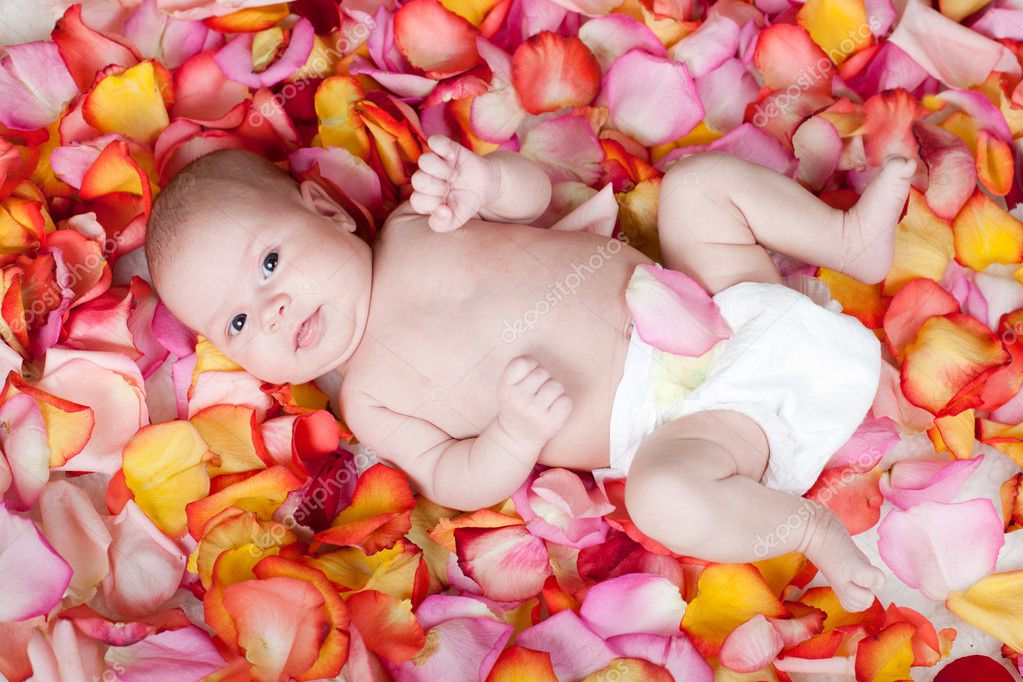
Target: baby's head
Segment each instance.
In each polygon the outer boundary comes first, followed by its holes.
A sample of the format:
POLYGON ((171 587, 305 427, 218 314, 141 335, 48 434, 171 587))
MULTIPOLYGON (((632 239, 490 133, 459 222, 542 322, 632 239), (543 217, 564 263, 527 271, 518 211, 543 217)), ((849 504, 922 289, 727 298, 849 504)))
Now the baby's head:
POLYGON ((370 247, 354 234, 355 222, 320 186, 310 180, 299 183, 269 160, 251 152, 233 149, 214 151, 188 164, 165 186, 153 204, 144 247, 154 286, 163 303, 185 324, 208 338, 220 351, 255 376, 271 383, 306 382, 341 366, 360 344, 369 310, 372 256, 370 247))

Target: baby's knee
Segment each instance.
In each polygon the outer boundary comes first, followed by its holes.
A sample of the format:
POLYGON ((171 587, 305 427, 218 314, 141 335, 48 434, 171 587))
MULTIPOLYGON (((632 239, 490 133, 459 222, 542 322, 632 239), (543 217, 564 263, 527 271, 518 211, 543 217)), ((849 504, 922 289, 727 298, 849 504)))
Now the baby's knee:
POLYGON ((722 175, 734 173, 738 157, 724 152, 709 151, 694 154, 677 160, 667 170, 661 181, 660 195, 662 199, 676 200, 681 197, 718 191, 728 183, 722 183, 722 175))
POLYGON ((670 470, 660 469, 630 470, 625 489, 625 505, 630 518, 639 530, 649 537, 660 542, 673 551, 683 554, 697 551, 713 538, 714 530, 713 502, 707 498, 708 486, 706 480, 694 475, 687 475, 683 467, 679 466, 670 470))

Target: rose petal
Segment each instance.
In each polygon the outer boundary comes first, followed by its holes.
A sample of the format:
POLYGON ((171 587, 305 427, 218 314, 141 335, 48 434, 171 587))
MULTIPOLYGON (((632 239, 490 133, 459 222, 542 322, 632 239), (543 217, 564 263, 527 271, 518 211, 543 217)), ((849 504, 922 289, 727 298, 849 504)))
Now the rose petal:
POLYGON ((662 577, 652 574, 635 573, 620 576, 594 585, 587 591, 579 613, 582 619, 596 634, 605 639, 619 635, 639 633, 673 636, 679 634, 679 624, 685 609, 685 603, 679 591, 679 587, 662 577))
POLYGON ((35 616, 45 615, 59 603, 72 578, 72 569, 40 534, 31 520, 13 514, 0 504, 0 605, 0 621, 5 622, 26 620, 35 616), (27 565, 32 570, 24 570, 27 565))

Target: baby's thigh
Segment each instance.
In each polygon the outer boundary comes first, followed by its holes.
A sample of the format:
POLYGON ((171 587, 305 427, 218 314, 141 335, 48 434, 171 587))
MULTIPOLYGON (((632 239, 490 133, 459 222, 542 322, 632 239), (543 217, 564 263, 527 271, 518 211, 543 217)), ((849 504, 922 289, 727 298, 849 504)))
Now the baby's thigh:
POLYGON ((759 481, 766 469, 769 456, 768 441, 763 431, 749 416, 730 410, 716 409, 683 416, 664 423, 649 434, 640 444, 628 472, 629 481, 649 479, 677 478, 681 476, 694 481, 718 480, 739 474, 759 481))

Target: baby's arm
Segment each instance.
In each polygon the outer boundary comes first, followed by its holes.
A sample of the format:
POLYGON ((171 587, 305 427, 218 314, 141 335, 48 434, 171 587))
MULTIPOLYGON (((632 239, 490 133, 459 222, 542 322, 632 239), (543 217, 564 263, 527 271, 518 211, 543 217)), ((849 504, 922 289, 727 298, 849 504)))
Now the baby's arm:
POLYGON ((433 135, 427 140, 431 150, 420 157, 418 170, 411 179, 414 192, 410 199, 411 207, 419 213, 430 216, 429 223, 432 229, 443 232, 456 229, 477 215, 484 219, 500 222, 532 222, 546 210, 551 198, 551 183, 546 173, 540 165, 517 153, 499 150, 482 157, 444 136, 433 135))
POLYGON ((458 440, 426 420, 394 412, 379 404, 363 403, 353 405, 345 419, 364 443, 402 469, 428 499, 440 505, 466 511, 485 508, 508 499, 528 477, 547 441, 561 428, 573 406, 560 383, 550 379, 550 374, 527 356, 511 360, 506 368, 497 389, 499 413, 477 437, 458 440))

